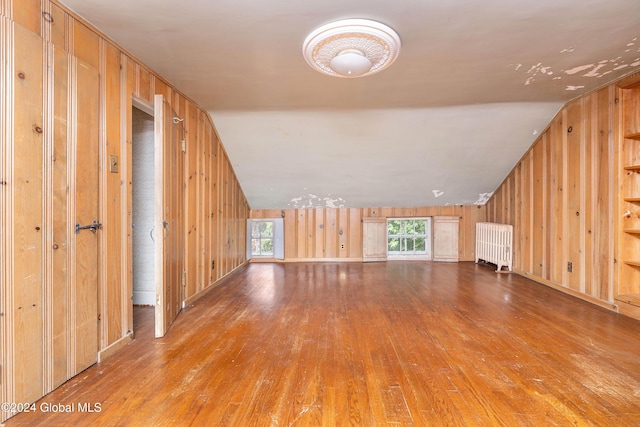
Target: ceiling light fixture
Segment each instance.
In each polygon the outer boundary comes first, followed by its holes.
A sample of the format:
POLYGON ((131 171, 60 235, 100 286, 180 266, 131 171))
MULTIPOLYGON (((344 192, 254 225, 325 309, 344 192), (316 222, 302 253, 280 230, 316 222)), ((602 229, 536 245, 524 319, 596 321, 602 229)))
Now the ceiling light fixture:
POLYGON ((303 55, 308 64, 317 71, 332 76, 350 78, 366 76, 382 71, 391 65, 397 58, 401 45, 400 38, 394 30, 383 24, 374 21, 362 19, 346 19, 325 25, 315 30, 307 36, 303 44, 303 55))

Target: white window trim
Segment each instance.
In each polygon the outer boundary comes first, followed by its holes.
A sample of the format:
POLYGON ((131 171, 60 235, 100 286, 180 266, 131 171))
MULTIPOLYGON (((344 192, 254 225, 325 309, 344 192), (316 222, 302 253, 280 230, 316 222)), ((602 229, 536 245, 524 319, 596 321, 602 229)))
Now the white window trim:
POLYGON ((391 220, 397 220, 401 221, 405 220, 425 220, 426 222, 425 254, 405 254, 389 253, 388 248, 388 243, 389 235, 387 235, 386 247, 387 251, 387 260, 432 260, 433 253, 432 248, 433 231, 432 228, 432 217, 395 217, 393 218, 387 218, 387 222, 391 220))
POLYGON ((254 247, 253 243, 254 239, 258 241, 258 246, 257 250, 261 253, 254 253, 252 249, 252 257, 268 258, 272 258, 274 255, 274 251, 275 249, 273 243, 274 242, 275 226, 274 221, 269 219, 256 219, 252 221, 252 230, 251 239, 252 243, 251 247, 254 247), (260 223, 272 224, 272 235, 263 235, 264 231, 259 230, 255 238, 253 232, 253 225, 259 226, 260 223), (262 246, 264 241, 268 241, 271 240, 272 244, 272 248, 270 252, 263 252, 263 248, 262 246))
POLYGON ((252 255, 251 245, 252 241, 252 219, 247 219, 247 230, 246 257, 248 261, 253 258, 260 259, 275 259, 284 260, 284 222, 283 218, 256 218, 255 221, 271 221, 274 223, 273 238, 273 242, 274 246, 273 255, 252 255))

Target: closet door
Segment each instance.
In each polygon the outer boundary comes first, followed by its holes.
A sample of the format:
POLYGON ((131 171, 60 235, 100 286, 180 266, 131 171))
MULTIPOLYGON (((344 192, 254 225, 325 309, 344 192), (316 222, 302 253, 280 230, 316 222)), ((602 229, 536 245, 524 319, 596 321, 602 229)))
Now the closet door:
POLYGON ((185 247, 184 236, 181 232, 184 226, 184 152, 182 146, 184 123, 178 116, 162 95, 156 95, 154 101, 155 145, 155 166, 157 187, 156 198, 156 230, 161 230, 156 246, 156 265, 158 269, 156 275, 155 336, 160 337, 164 336, 181 309, 183 298, 185 258, 185 247))
POLYGON ((72 129, 71 142, 73 159, 70 163, 72 167, 71 176, 72 217, 75 217, 75 225, 72 239, 73 245, 72 249, 74 272, 71 290, 72 314, 71 319, 75 352, 74 375, 97 362, 98 344, 98 280, 99 274, 98 251, 102 230, 99 206, 99 121, 99 79, 97 70, 75 58, 71 58, 72 96, 72 129))
POLYGON ((1 252, 0 269, 1 331, 0 356, 3 402, 32 402, 96 362, 98 353, 98 308, 99 246, 101 235, 99 212, 100 149, 99 144, 99 75, 96 69, 48 43, 38 35, 4 18, 0 23, 0 57, 4 58, 0 75, 2 86, 2 128, 0 134, 1 187, 0 226, 1 252))
POLYGON ((3 19, 2 43, 7 43, 7 59, 6 78, 3 97, 7 102, 2 111, 6 125, 3 131, 2 182, 3 203, 1 213, 3 220, 0 236, 3 240, 2 269, 3 280, 1 286, 3 307, 2 312, 3 367, 9 367, 2 379, 4 391, 3 402, 32 402, 43 395, 45 368, 45 355, 43 351, 47 303, 45 293, 46 228, 45 219, 45 134, 49 132, 43 110, 45 87, 44 83, 45 43, 37 34, 3 19))

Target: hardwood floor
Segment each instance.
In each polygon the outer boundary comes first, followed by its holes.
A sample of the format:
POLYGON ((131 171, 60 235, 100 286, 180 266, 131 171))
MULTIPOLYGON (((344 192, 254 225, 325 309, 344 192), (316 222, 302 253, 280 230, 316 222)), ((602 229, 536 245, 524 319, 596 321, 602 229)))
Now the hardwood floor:
POLYGON ((401 425, 500 426, 640 426, 640 323, 514 275, 495 274, 489 267, 466 263, 387 262, 366 264, 348 263, 250 264, 182 312, 164 339, 153 339, 153 308, 135 308, 135 340, 112 357, 80 374, 35 404, 36 412, 15 415, 5 425, 72 425, 159 426, 170 425, 273 426, 401 425), (71 412, 48 412, 60 405, 71 412), (87 413, 84 403, 101 412, 87 413))

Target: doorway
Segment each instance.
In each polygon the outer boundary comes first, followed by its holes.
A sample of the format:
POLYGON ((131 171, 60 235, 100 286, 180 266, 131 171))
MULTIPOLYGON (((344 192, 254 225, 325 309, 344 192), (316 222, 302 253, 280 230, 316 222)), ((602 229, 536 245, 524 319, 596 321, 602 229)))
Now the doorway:
POLYGON ((134 106, 132 112, 132 240, 133 300, 134 332, 142 320, 153 316, 156 299, 156 242, 158 234, 155 229, 156 207, 156 191, 154 151, 154 117, 146 111, 153 112, 153 108, 142 105, 142 109, 134 106))

